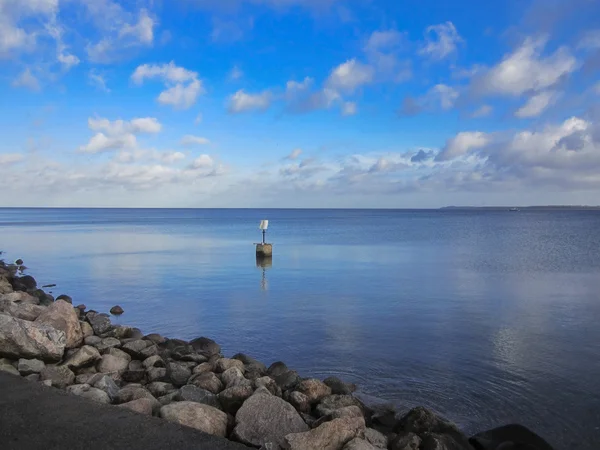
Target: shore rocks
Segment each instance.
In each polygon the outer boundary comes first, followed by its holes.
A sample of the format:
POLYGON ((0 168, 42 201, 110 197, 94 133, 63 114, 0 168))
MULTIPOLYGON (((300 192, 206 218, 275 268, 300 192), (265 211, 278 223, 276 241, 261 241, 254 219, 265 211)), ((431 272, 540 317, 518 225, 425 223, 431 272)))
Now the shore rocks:
POLYGON ((36 323, 50 326, 65 333, 65 347, 69 349, 79 346, 83 340, 83 334, 79 323, 79 319, 71 305, 63 300, 59 300, 46 308, 39 316, 34 323, 36 323))
POLYGON ((111 401, 108 395, 103 391, 99 389, 92 387, 87 384, 82 384, 80 385, 76 385, 68 386, 66 389, 67 392, 99 403, 110 404, 111 401))
POLYGON ((224 411, 233 415, 237 412, 247 398, 249 398, 253 393, 253 389, 249 384, 245 385, 242 384, 227 388, 219 393, 218 396, 219 401, 224 411))
POLYGON ((242 374, 245 372, 245 367, 243 362, 237 359, 221 358, 216 362, 215 367, 215 372, 222 373, 230 369, 235 367, 235 368, 239 369, 242 374))
POLYGON ((529 450, 552 450, 552 447, 542 438, 527 428, 517 424, 511 424, 500 427, 477 434, 468 440, 476 450, 489 450, 506 449, 508 450, 512 448, 517 449, 523 448, 529 450))
POLYGON ((331 388, 331 393, 341 395, 348 395, 353 393, 356 389, 356 385, 350 383, 346 383, 337 377, 331 376, 322 381, 325 384, 331 388))
POLYGON ((101 336, 106 333, 112 330, 112 325, 109 317, 97 314, 92 314, 88 313, 86 317, 96 335, 101 336))
POLYGON ((296 410, 287 402, 269 393, 266 389, 262 388, 246 400, 238 411, 235 417, 235 427, 233 431, 233 438, 245 444, 258 447, 270 443, 274 446, 282 446, 285 442, 285 436, 292 433, 299 433, 308 431, 308 427, 296 410))
POLYGON ((112 403, 118 398, 119 388, 111 377, 107 375, 103 374, 95 374, 89 381, 90 385, 105 392, 109 397, 112 403))
POLYGON ((414 433, 410 432, 404 432, 397 435, 392 441, 390 447, 391 450, 419 450, 422 441, 420 437, 414 433))
POLYGON ((110 313, 114 315, 120 315, 124 313, 124 311, 122 307, 118 305, 115 306, 114 306, 110 309, 110 313))
POLYGON ((50 380, 52 386, 64 389, 75 381, 75 375, 68 367, 64 366, 45 366, 40 373, 40 380, 43 381, 50 380))
POLYGON ((375 447, 367 441, 363 439, 358 438, 354 438, 346 444, 343 448, 343 450, 376 450, 376 447, 375 447))
POLYGON ((0 314, 0 356, 3 356, 15 359, 21 358, 38 359, 51 362, 58 361, 62 358, 65 347, 65 333, 48 326, 15 318, 4 314, 0 314))
POLYGON ((43 361, 36 359, 27 359, 21 358, 18 360, 18 364, 17 368, 19 373, 23 376, 34 374, 38 374, 44 369, 45 365, 43 361))
POLYGON ((365 423, 363 418, 340 418, 325 423, 316 428, 306 432, 290 434, 286 436, 283 448, 293 450, 305 450, 309 449, 332 450, 342 450, 345 444, 353 439, 362 435, 365 429, 365 423))
POLYGON ((145 415, 152 415, 154 406, 154 403, 150 399, 146 398, 138 398, 140 399, 133 400, 129 402, 118 405, 119 407, 124 408, 137 413, 145 415))
POLYGON ((179 387, 185 385, 192 374, 190 369, 186 365, 179 363, 174 362, 167 364, 166 373, 172 384, 179 387))
POLYGON ((238 367, 232 367, 221 374, 221 379, 225 386, 229 388, 241 384, 250 384, 249 380, 244 377, 243 374, 238 367))
POLYGON ((101 355, 96 348, 88 345, 84 345, 66 360, 63 364, 72 369, 77 369, 88 366, 93 365, 97 360, 101 359, 101 355))
POLYGON ((220 354, 221 350, 221 346, 211 339, 204 337, 200 337, 191 341, 190 344, 195 351, 207 357, 220 354))
POLYGON ((205 389, 214 394, 218 394, 223 388, 223 384, 216 375, 212 372, 207 372, 192 376, 188 383, 197 387, 205 389))
POLYGON ((42 306, 26 303, 16 303, 7 299, 0 299, 0 313, 4 313, 13 317, 24 320, 31 321, 35 321, 39 316, 39 315, 46 309, 42 306))
POLYGON ((190 401, 205 404, 220 409, 221 405, 217 396, 209 391, 192 385, 186 385, 181 387, 174 398, 175 400, 180 401, 190 401))
POLYGON ((129 365, 129 361, 127 359, 109 354, 104 354, 101 358, 96 367, 98 372, 110 374, 117 374, 121 373, 127 369, 129 365))
POLYGON ((199 403, 186 401, 182 401, 166 405, 160 408, 160 417, 179 424, 191 427, 210 434, 225 437, 227 433, 228 417, 225 413, 211 406, 199 403))
POLYGON ((360 401, 354 397, 349 395, 329 395, 331 396, 324 397, 315 409, 317 414, 319 417, 326 416, 331 414, 335 411, 347 407, 352 406, 356 406, 362 409, 362 405, 360 401))

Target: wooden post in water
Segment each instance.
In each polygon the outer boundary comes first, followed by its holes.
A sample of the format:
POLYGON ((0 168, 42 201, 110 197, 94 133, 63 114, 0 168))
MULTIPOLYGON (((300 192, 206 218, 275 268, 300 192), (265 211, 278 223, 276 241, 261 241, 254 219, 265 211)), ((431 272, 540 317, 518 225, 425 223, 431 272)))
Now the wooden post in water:
POLYGON ((272 257, 272 244, 266 242, 266 231, 268 227, 268 220, 261 220, 259 227, 262 232, 262 243, 256 243, 256 254, 257 258, 260 257, 272 257))

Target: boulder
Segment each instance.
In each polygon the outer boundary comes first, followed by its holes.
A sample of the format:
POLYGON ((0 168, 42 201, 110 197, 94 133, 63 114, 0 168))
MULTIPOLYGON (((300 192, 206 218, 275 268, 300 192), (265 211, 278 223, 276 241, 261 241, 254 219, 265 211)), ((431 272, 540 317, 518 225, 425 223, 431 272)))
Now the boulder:
POLYGON ((323 450, 339 450, 343 449, 344 445, 353 439, 362 435, 365 429, 365 423, 363 418, 340 418, 325 423, 316 428, 306 432, 289 434, 286 436, 283 448, 294 450, 318 449, 323 450))
POLYGON ((469 441, 476 450, 492 450, 501 449, 521 448, 531 450, 553 450, 551 446, 541 437, 522 425, 514 424, 510 424, 479 433, 470 438, 469 441))
POLYGON ((246 400, 238 411, 235 417, 235 426, 232 436, 235 440, 256 447, 270 444, 277 449, 285 443, 285 436, 291 433, 299 433, 308 431, 308 427, 300 415, 290 404, 268 392, 265 388, 261 388, 253 395, 246 400))
POLYGON ((12 286, 8 280, 4 278, 0 278, 0 295, 12 293, 14 291, 13 290, 12 286))
POLYGON ((197 353, 191 345, 186 344, 178 347, 172 350, 171 355, 172 359, 179 361, 195 362, 197 364, 208 361, 208 357, 204 355, 197 353))
POLYGON ((17 277, 13 279, 13 287, 17 290, 21 290, 28 291, 35 290, 37 287, 37 282, 31 275, 26 275, 21 277, 17 277), (17 288, 18 285, 18 289, 17 288))
POLYGON ((19 359, 17 368, 19 372, 22 376, 26 376, 32 374, 38 374, 44 369, 45 365, 43 361, 36 359, 26 359, 23 358, 19 359))
POLYGON ((143 366, 145 369, 149 369, 153 367, 161 367, 165 368, 166 366, 164 360, 159 355, 155 355, 147 358, 143 361, 143 366))
POLYGON ((366 440, 376 448, 380 448, 387 449, 388 447, 388 438, 382 433, 372 428, 366 428, 364 435, 366 440))
POLYGON ((395 406, 391 402, 369 395, 362 393, 354 393, 353 396, 359 400, 365 412, 365 416, 369 418, 373 424, 377 425, 381 428, 391 430, 397 423, 395 406))
POLYGON ((218 396, 219 401, 224 411, 233 415, 237 412, 247 398, 248 399, 253 393, 253 388, 249 385, 237 385, 232 387, 227 388, 219 393, 218 396))
POLYGON ((88 345, 84 345, 66 360, 63 364, 72 369, 78 369, 83 367, 92 365, 102 357, 96 348, 88 345))
POLYGON ((165 405, 169 404, 175 401, 177 401, 178 391, 174 391, 174 392, 158 398, 159 403, 164 406, 165 405))
POLYGON ((90 373, 86 373, 77 375, 75 379, 74 384, 92 384, 90 381, 94 379, 94 377, 98 374, 90 373))
POLYGON ((186 365, 179 363, 175 362, 167 363, 167 376, 174 385, 179 387, 185 385, 192 374, 190 369, 186 365))
POLYGON ((220 373, 224 372, 231 368, 235 367, 239 369, 243 375, 245 369, 244 362, 236 359, 222 358, 216 362, 215 367, 215 372, 220 373))
POLYGON ((195 375, 193 375, 187 383, 207 390, 214 394, 218 394, 223 388, 223 384, 216 375, 212 372, 208 372, 195 375))
MULTIPOLYGON (((92 337, 94 334, 93 330, 91 326, 88 322, 82 321, 80 321, 80 324, 84 340, 89 337, 92 337)), ((102 341, 97 341, 100 342, 102 341)))
POLYGON ((282 393, 281 388, 277 384, 271 377, 267 376, 263 376, 254 380, 253 384, 256 390, 261 387, 265 387, 271 394, 281 397, 282 393))
POLYGON ((221 379, 223 383, 224 383, 226 387, 231 387, 242 384, 250 384, 250 381, 244 378, 243 374, 238 367, 232 367, 221 374, 221 379))
POLYGON ((111 331, 113 327, 111 323, 110 318, 103 315, 97 314, 90 314, 89 311, 86 317, 91 326, 95 335, 101 336, 111 331))
POLYGON ((225 413, 211 406, 200 403, 185 401, 168 404, 160 408, 160 416, 165 419, 185 426, 191 427, 210 434, 225 437, 227 433, 228 417, 225 413))
POLYGON ((114 315, 120 315, 124 313, 124 311, 122 307, 118 305, 115 306, 114 306, 110 309, 110 313, 114 315))
POLYGON ((429 409, 422 407, 416 407, 411 410, 404 416, 400 420, 394 428, 394 432, 399 434, 412 432, 419 436, 423 440, 422 447, 426 445, 424 437, 426 433, 432 436, 427 440, 427 445, 433 449, 440 440, 446 442, 451 438, 457 449, 471 449, 468 439, 457 427, 456 425, 438 416, 429 409))
POLYGON ((273 378, 290 371, 289 370, 285 363, 278 361, 279 362, 274 362, 267 370, 267 374, 273 378))
POLYGON ((43 381, 49 380, 52 384, 51 385, 58 388, 63 389, 72 384, 75 380, 75 375, 68 367, 64 366, 45 366, 40 373, 40 379, 43 381))
POLYGON ((45 307, 33 304, 25 303, 16 303, 9 300, 2 299, 0 302, 0 313, 4 313, 19 319, 30 321, 35 321, 39 316, 45 309, 45 307))
POLYGON ((330 413, 319 418, 313 425, 313 427, 317 427, 323 423, 332 420, 340 418, 351 417, 357 417, 364 418, 363 414, 361 409, 357 406, 352 405, 352 406, 343 407, 335 410, 330 413))
POLYGON ((108 354, 104 354, 96 365, 96 369, 101 373, 112 374, 119 374, 123 372, 128 369, 129 361, 126 359, 108 354))
POLYGON ((163 382, 153 382, 146 385, 146 389, 155 397, 158 398, 166 395, 173 392, 178 391, 172 384, 163 382))
POLYGON ((164 382, 168 380, 166 368, 158 367, 152 367, 146 371, 147 378, 150 383, 158 381, 162 381, 164 382))
POLYGON ((23 377, 29 381, 40 381, 40 374, 35 373, 36 374, 25 375, 27 376, 23 377))
POLYGON ((321 381, 316 379, 304 379, 294 389, 306 395, 311 405, 320 401, 324 398, 331 395, 331 389, 321 381))
POLYGON ((147 390, 141 386, 129 385, 120 389, 115 399, 115 403, 120 404, 125 403, 141 398, 146 398, 154 401, 155 402, 157 401, 155 397, 147 390))
POLYGON ((56 299, 57 301, 60 300, 64 301, 70 304, 73 304, 72 299, 71 297, 67 295, 61 294, 56 299))
POLYGON ((308 413, 310 412, 311 406, 307 396, 299 391, 294 391, 289 394, 289 403, 295 407, 299 412, 308 413))
POLYGON ((49 362, 58 361, 62 358, 65 347, 65 333, 55 329, 55 328, 35 322, 31 322, 15 318, 4 314, 0 314, 0 356, 4 356, 16 359, 20 358, 37 359, 49 362))
POLYGON ((154 343, 155 344, 163 344, 166 342, 166 338, 158 334, 154 333, 153 333, 144 337, 144 339, 148 340, 154 343))
POLYGON ((39 305, 40 301, 38 297, 32 295, 26 292, 10 292, 0 296, 0 299, 12 302, 20 305, 25 304, 39 305))
POLYGON ((80 385, 76 385, 68 386, 66 389, 67 392, 99 403, 110 404, 110 399, 108 395, 103 391, 99 389, 92 387, 87 384, 82 384, 80 385))
POLYGON ((118 398, 119 388, 111 377, 103 374, 95 374, 88 384, 92 385, 92 386, 105 392, 108 396, 112 403, 118 398))
POLYGON ((186 385, 181 387, 174 398, 175 400, 180 401, 190 401, 209 405, 219 409, 222 407, 217 396, 209 391, 192 385, 186 385))
POLYGON ((300 377, 296 371, 290 370, 290 371, 282 373, 278 375, 274 375, 274 379, 283 391, 294 389, 300 381, 300 377))
POLYGON ((356 406, 362 409, 362 405, 360 401, 354 397, 349 395, 331 395, 322 399, 320 403, 316 406, 316 412, 319 417, 326 416, 332 414, 336 410, 349 406, 356 406))
POLYGON ((192 371, 193 375, 198 374, 215 371, 214 370, 214 364, 213 364, 209 362, 205 362, 196 366, 192 371))
POLYGON ((20 374, 18 370, 12 365, 8 364, 0 364, 0 371, 12 374, 13 375, 20 376, 20 374))
POLYGON ((118 358, 126 360, 129 363, 131 363, 132 359, 130 355, 121 350, 117 348, 113 347, 108 350, 105 354, 117 357, 118 358))
MULTIPOLYGON (((102 341, 102 338, 99 337, 94 335, 90 335, 92 336, 88 336, 84 337, 84 344, 86 345, 90 345, 95 347, 98 348, 102 341)), ((82 330, 83 332, 83 327, 82 330)))
POLYGON ((118 407, 125 408, 137 413, 147 415, 152 415, 155 404, 150 399, 146 398, 138 398, 140 399, 133 400, 129 402, 118 405, 118 407))
POLYGON ((121 342, 117 339, 113 337, 110 337, 106 338, 101 338, 101 340, 100 344, 95 345, 101 354, 103 354, 109 351, 113 348, 117 348, 121 347, 121 342))
POLYGON ((372 444, 365 440, 360 438, 354 438, 346 444, 343 448, 343 450, 377 450, 377 448, 372 445, 372 444))
POLYGON ((71 305, 63 300, 60 300, 53 303, 42 312, 35 321, 36 323, 50 326, 65 333, 65 348, 74 348, 80 345, 83 341, 83 335, 77 314, 74 311, 71 305))
POLYGON ((138 339, 125 343, 121 348, 133 358, 143 360, 152 355, 145 355, 143 352, 147 347, 155 345, 152 342, 140 339, 138 339))
MULTIPOLYGON (((425 433, 422 437, 421 448, 423 450, 473 450, 473 447, 467 442, 461 440, 452 435, 447 434, 425 433)), ((511 442, 511 448, 513 448, 511 442)))
POLYGON ((208 338, 204 337, 200 337, 191 341, 190 344, 195 351, 207 357, 220 354, 221 348, 219 344, 212 340, 208 338))
POLYGON ((356 385, 351 383, 346 383, 337 377, 333 376, 327 378, 322 382, 331 388, 332 394, 345 395, 349 395, 356 391, 356 385))

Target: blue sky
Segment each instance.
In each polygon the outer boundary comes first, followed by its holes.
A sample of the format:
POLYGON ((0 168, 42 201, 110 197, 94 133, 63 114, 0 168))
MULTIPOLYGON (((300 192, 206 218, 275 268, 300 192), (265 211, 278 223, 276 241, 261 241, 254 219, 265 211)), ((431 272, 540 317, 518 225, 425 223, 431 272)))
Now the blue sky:
POLYGON ((600 4, 592 0, 513 0, 500 2, 411 0, 405 1, 355 0, 149 0, 0 0, 0 133, 0 175, 5 185, 0 206, 281 207, 435 207, 447 205, 552 204, 600 204, 600 4))

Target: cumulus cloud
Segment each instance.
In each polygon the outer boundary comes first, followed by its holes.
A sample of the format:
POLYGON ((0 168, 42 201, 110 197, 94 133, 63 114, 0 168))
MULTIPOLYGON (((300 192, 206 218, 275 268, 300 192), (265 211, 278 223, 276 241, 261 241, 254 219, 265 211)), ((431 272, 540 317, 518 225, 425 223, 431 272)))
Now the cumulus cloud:
POLYGON ((169 165, 176 163, 186 158, 184 153, 176 151, 163 151, 139 149, 135 149, 133 150, 127 150, 121 151, 115 156, 114 160, 117 162, 126 164, 144 161, 156 161, 162 164, 169 165))
POLYGON ((357 105, 355 102, 345 102, 342 106, 341 112, 343 116, 351 116, 357 114, 358 110, 357 105))
POLYGON ((373 80, 374 74, 374 70, 371 66, 360 63, 355 59, 351 59, 333 69, 329 77, 326 81, 325 86, 333 90, 351 93, 363 85, 368 84, 373 80))
POLYGON ((482 106, 475 110, 471 115, 472 118, 480 118, 489 116, 492 113, 493 109, 490 105, 482 105, 482 106))
POLYGON ((428 90, 428 92, 419 98, 414 98, 410 96, 405 97, 398 114, 409 116, 424 112, 422 111, 434 112, 440 109, 443 110, 448 110, 453 108, 459 96, 459 92, 453 87, 443 84, 437 84, 428 90))
POLYGON ((10 165, 16 164, 24 160, 24 156, 21 154, 17 153, 13 153, 1 154, 0 152, 0 167, 7 167, 10 165))
POLYGON ((549 91, 545 91, 534 95, 528 99, 526 103, 515 112, 515 116, 519 118, 526 118, 537 117, 551 105, 555 100, 557 96, 555 92, 549 91))
POLYGON ((181 145, 186 146, 202 145, 206 145, 210 143, 208 139, 204 137, 200 137, 192 135, 186 135, 180 140, 181 145))
POLYGON ((58 0, 34 0, 12 1, 0 1, 0 58, 12 56, 21 52, 30 52, 35 48, 39 35, 45 33, 44 24, 51 22, 58 12, 58 0))
POLYGON ((86 145, 81 146, 78 150, 82 153, 87 153, 94 154, 119 149, 132 148, 136 147, 137 143, 136 137, 132 134, 118 135, 109 136, 101 132, 93 136, 86 145))
POLYGON ((246 93, 243 89, 238 91, 229 97, 228 104, 228 112, 235 114, 254 110, 265 111, 270 107, 274 95, 268 90, 255 94, 246 93))
POLYGON ((442 60, 452 55, 457 52, 457 47, 463 40, 452 22, 449 21, 444 23, 427 27, 425 31, 425 40, 418 53, 433 60, 442 60))
POLYGON ((298 159, 303 152, 302 149, 298 148, 295 148, 287 157, 287 159, 291 160, 295 160, 298 159))
POLYGON ((490 142, 490 137, 485 133, 477 131, 473 132, 460 132, 454 137, 448 140, 445 146, 436 157, 436 161, 446 161, 464 155, 473 150, 481 149, 490 142))
POLYGON ((88 79, 90 84, 100 90, 108 93, 111 90, 107 86, 105 76, 94 69, 93 69, 88 72, 88 79))
POLYGON ((137 149, 137 140, 136 135, 141 134, 154 134, 159 133, 162 129, 162 125, 154 118, 146 117, 148 118, 135 118, 130 121, 117 120, 113 121, 103 118, 88 118, 88 125, 89 129, 98 133, 92 136, 87 144, 79 147, 79 152, 93 154, 115 150, 132 149, 137 149))
POLYGON ((40 91, 41 87, 38 79, 34 76, 29 68, 27 68, 16 78, 12 81, 12 86, 26 88, 33 91, 40 91))
POLYGON ((138 66, 131 76, 132 81, 136 84, 141 85, 148 79, 157 79, 162 81, 165 85, 166 89, 162 91, 157 99, 160 104, 173 106, 175 108, 187 109, 196 103, 197 98, 204 93, 204 89, 202 81, 198 77, 198 73, 175 65, 173 61, 169 63, 160 65, 154 64, 146 64, 138 66))

